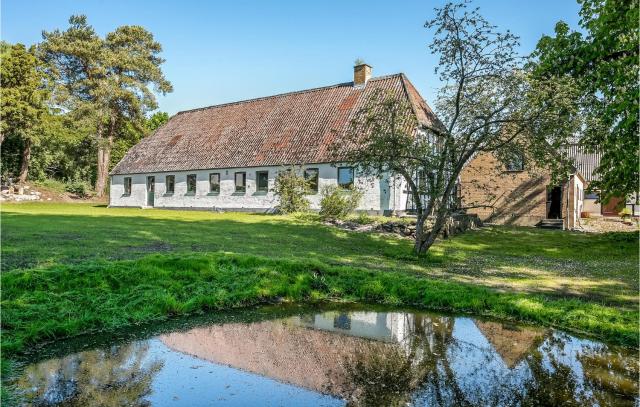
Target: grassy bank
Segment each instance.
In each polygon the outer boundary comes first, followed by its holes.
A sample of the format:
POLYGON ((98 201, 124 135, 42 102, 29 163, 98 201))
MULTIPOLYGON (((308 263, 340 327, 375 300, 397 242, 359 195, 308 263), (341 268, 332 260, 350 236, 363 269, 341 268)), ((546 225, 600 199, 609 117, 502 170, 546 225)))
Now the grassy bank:
POLYGON ((203 310, 220 310, 279 300, 300 301, 341 300, 416 306, 526 321, 559 327, 571 331, 588 333, 614 342, 630 345, 637 345, 637 312, 626 311, 577 300, 552 300, 540 296, 500 293, 484 288, 458 283, 427 279, 401 273, 373 271, 349 266, 331 266, 315 261, 278 260, 255 256, 219 253, 187 256, 153 255, 131 261, 104 262, 100 261, 79 265, 58 266, 43 270, 16 271, 3 277, 3 321, 5 332, 3 339, 4 350, 9 353, 18 352, 33 344, 98 329, 110 330, 130 325, 203 310))
POLYGON ((320 224, 311 217, 290 217, 231 213, 217 214, 204 212, 119 209, 80 204, 35 204, 2 205, 2 308, 3 348, 9 356, 44 341, 101 329, 106 330, 203 310, 231 308, 283 299, 295 301, 316 301, 330 299, 407 305, 523 320, 585 333, 613 342, 634 346, 638 345, 638 242, 636 234, 590 235, 527 228, 489 227, 437 243, 429 255, 418 259, 411 254, 411 241, 393 236, 348 232, 320 224))

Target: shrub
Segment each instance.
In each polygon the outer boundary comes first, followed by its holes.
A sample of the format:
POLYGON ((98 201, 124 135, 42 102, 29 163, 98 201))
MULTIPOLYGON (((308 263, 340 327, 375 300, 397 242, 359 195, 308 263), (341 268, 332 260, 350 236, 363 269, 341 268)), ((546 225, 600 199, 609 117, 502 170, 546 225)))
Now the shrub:
POLYGON ((362 191, 356 188, 344 189, 334 185, 322 187, 320 207, 321 205, 320 216, 324 219, 344 219, 357 208, 363 196, 362 191))
POLYGON ((632 213, 631 214, 631 209, 627 207, 625 207, 620 211, 618 215, 623 219, 630 218, 632 213))
POLYGON ((91 187, 87 181, 76 179, 67 181, 65 188, 67 192, 69 192, 83 198, 88 196, 91 189, 91 187))
POLYGON ((361 212, 353 219, 354 221, 355 222, 361 225, 369 225, 375 223, 376 220, 365 212, 361 212))
POLYGON ((290 169, 279 171, 276 177, 273 192, 279 199, 278 211, 285 214, 297 212, 303 212, 308 210, 310 205, 305 195, 309 192, 309 182, 294 169, 290 169))

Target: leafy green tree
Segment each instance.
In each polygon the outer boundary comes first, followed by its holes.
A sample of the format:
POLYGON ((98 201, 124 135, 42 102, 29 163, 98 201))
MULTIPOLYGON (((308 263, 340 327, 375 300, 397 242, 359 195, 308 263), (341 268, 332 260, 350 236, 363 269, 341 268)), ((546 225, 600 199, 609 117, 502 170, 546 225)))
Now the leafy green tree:
POLYGON ((97 171, 95 187, 98 196, 103 196, 107 182, 113 145, 124 122, 140 123, 145 113, 158 108, 154 92, 164 94, 172 91, 172 86, 164 77, 160 65, 165 61, 159 57, 162 47, 147 30, 139 26, 121 26, 101 39, 84 16, 71 16, 67 31, 43 32, 44 41, 39 45, 39 52, 57 83, 55 100, 78 116, 90 117, 94 120, 97 149, 97 171))
POLYGON ((40 69, 40 65, 33 48, 28 49, 22 44, 10 45, 2 42, 0 73, 1 80, 0 95, 0 143, 4 141, 6 137, 14 139, 7 152, 3 152, 3 167, 11 162, 11 152, 18 148, 20 149, 20 158, 13 163, 19 162, 18 178, 21 183, 27 179, 33 145, 38 143, 41 130, 42 118, 47 112, 46 100, 47 92, 45 85, 44 76, 40 69))
POLYGON ((169 120, 169 116, 167 112, 157 112, 150 116, 146 121, 146 128, 152 132, 156 130, 163 125, 169 120))
POLYGON ((477 9, 469 10, 467 2, 447 4, 436 11, 436 17, 425 24, 434 32, 430 50, 440 58, 436 70, 445 86, 440 91, 436 108, 439 120, 420 124, 408 103, 392 92, 375 92, 353 121, 348 136, 350 144, 359 146, 343 154, 344 160, 358 166, 364 174, 380 176, 390 174, 403 179, 411 195, 417 214, 415 253, 427 253, 452 213, 461 209, 457 204, 455 197, 459 174, 470 159, 476 154, 484 152, 499 152, 521 148, 526 144, 548 154, 552 152, 543 136, 559 137, 571 133, 575 122, 565 120, 576 115, 557 114, 571 108, 556 109, 557 104, 572 100, 566 97, 571 88, 558 81, 546 82, 531 79, 523 69, 523 59, 516 53, 518 38, 510 32, 500 32, 480 15, 477 9), (546 131, 534 137, 529 137, 534 129, 546 131))
POLYGON ((554 36, 542 36, 534 53, 533 71, 536 76, 542 78, 570 76, 576 80, 582 93, 582 113, 585 118, 585 125, 580 143, 588 149, 602 151, 602 158, 597 171, 601 178, 590 186, 600 190, 605 199, 617 195, 628 195, 638 190, 639 180, 638 101, 639 88, 638 81, 639 64, 638 57, 639 42, 638 31, 639 11, 638 0, 577 0, 581 4, 580 25, 584 32, 572 31, 565 22, 557 22, 554 36))
POLYGON ((280 170, 275 178, 273 190, 274 195, 278 197, 279 202, 276 208, 281 213, 286 214, 298 212, 306 212, 309 208, 310 204, 306 196, 310 188, 310 183, 305 177, 300 174, 300 170, 292 166, 292 167, 280 170))

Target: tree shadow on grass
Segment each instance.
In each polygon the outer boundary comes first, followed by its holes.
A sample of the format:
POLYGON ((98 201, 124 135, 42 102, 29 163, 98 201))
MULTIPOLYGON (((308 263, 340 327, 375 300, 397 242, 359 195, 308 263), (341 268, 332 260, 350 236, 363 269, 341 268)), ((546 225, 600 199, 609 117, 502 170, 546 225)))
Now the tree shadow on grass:
POLYGON ((509 287, 509 280, 532 280, 526 287, 512 286, 515 290, 561 296, 567 295, 566 287, 559 283, 556 292, 548 285, 537 287, 536 278, 571 277, 589 279, 588 287, 573 294, 592 300, 620 303, 612 294, 621 291, 637 291, 637 276, 622 275, 614 283, 596 268, 618 263, 633 270, 633 253, 637 257, 637 246, 630 239, 618 241, 609 237, 544 231, 527 228, 485 228, 439 242, 427 256, 416 257, 412 253, 412 241, 378 234, 345 231, 319 224, 259 214, 212 214, 210 219, 196 219, 156 218, 167 215, 166 211, 135 216, 106 211, 104 216, 57 214, 35 214, 16 212, 4 209, 3 214, 2 271, 60 264, 74 264, 95 260, 122 260, 135 259, 154 253, 194 253, 229 252, 277 258, 320 261, 332 265, 347 265, 377 270, 394 271, 435 278, 472 280, 477 276, 477 285, 509 287), (582 263, 585 269, 582 276, 573 270, 582 263), (536 270, 544 269, 544 276, 536 276, 536 270), (515 270, 524 267, 532 268, 526 272, 515 270))

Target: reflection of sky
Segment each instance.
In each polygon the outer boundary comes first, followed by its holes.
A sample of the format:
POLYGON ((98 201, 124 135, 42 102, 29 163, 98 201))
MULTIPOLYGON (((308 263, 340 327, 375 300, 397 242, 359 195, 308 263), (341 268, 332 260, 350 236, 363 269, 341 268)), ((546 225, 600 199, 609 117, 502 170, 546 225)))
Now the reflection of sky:
POLYGON ((592 396, 593 393, 589 387, 585 386, 584 371, 582 364, 577 357, 587 349, 599 349, 602 353, 604 350, 593 341, 579 339, 565 334, 557 333, 553 333, 552 338, 546 340, 540 347, 546 350, 543 354, 543 366, 548 372, 553 372, 554 368, 552 364, 552 359, 561 365, 569 367, 573 374, 576 381, 576 391, 583 392, 588 396, 592 396))
POLYGON ((158 339, 149 340, 150 347, 148 357, 163 360, 164 366, 154 379, 152 386, 152 394, 146 398, 155 406, 187 406, 191 407, 216 405, 235 406, 343 406, 344 401, 308 390, 222 365, 219 365, 177 352, 168 348, 158 339))
POLYGON ((455 341, 447 350, 447 356, 459 386, 463 393, 469 396, 471 400, 482 401, 488 401, 492 395, 510 393, 504 392, 505 388, 515 391, 519 390, 518 384, 529 378, 530 374, 524 363, 520 362, 511 370, 505 363, 476 325, 471 318, 456 318, 453 333, 455 341))
MULTIPOLYGON (((151 394, 145 398, 153 405, 198 406, 212 405, 241 406, 263 405, 268 406, 294 405, 299 406, 331 406, 344 405, 344 401, 309 390, 224 365, 216 364, 170 349, 157 338, 140 341, 128 345, 133 350, 126 359, 118 361, 118 347, 94 350, 99 353, 98 362, 113 357, 119 365, 111 367, 123 371, 118 377, 125 376, 134 364, 141 362, 150 372, 156 361, 162 362, 160 370, 151 377, 151 394)), ((534 379, 528 363, 523 359, 510 369, 513 358, 505 362, 489 340, 496 336, 485 335, 472 318, 456 318, 451 331, 452 340, 447 342, 445 354, 433 354, 437 360, 437 378, 448 381, 437 387, 444 393, 445 404, 451 404, 455 399, 454 391, 456 386, 467 401, 475 405, 509 405, 515 396, 523 396, 524 385, 534 379)), ((394 343, 408 351, 416 335, 426 335, 427 343, 417 342, 426 347, 417 349, 417 360, 430 357, 428 353, 438 351, 444 337, 430 328, 444 322, 438 318, 421 320, 424 325, 417 324, 415 315, 404 313, 346 312, 330 312, 311 316, 307 315, 287 319, 288 323, 325 331, 332 331, 331 335, 346 335, 374 340, 379 342, 394 343)), ((611 352, 608 347, 593 341, 578 339, 566 334, 551 331, 537 348, 542 356, 542 368, 552 374, 555 363, 569 369, 576 382, 575 392, 587 397, 580 400, 590 400, 593 385, 586 381, 584 370, 591 371, 588 365, 583 366, 578 356, 590 351, 605 358, 611 352)), ((43 368, 34 372, 29 382, 44 390, 43 398, 51 402, 61 401, 73 396, 76 388, 78 365, 83 358, 82 354, 68 355, 61 364, 56 360, 41 362, 43 368), (45 373, 42 377, 35 373, 45 373)), ((413 401, 418 405, 433 405, 435 399, 433 386, 426 384, 414 394, 413 401)), ((267 343, 262 352, 269 352, 269 346, 278 347, 279 343, 267 343)), ((93 358, 87 357, 84 363, 90 363, 93 358)), ((523 358, 535 349, 528 349, 523 358)), ((621 372, 610 372, 613 377, 621 372)), ((275 363, 284 363, 278 357, 275 363)), ((625 381, 629 377, 618 376, 625 381)))

